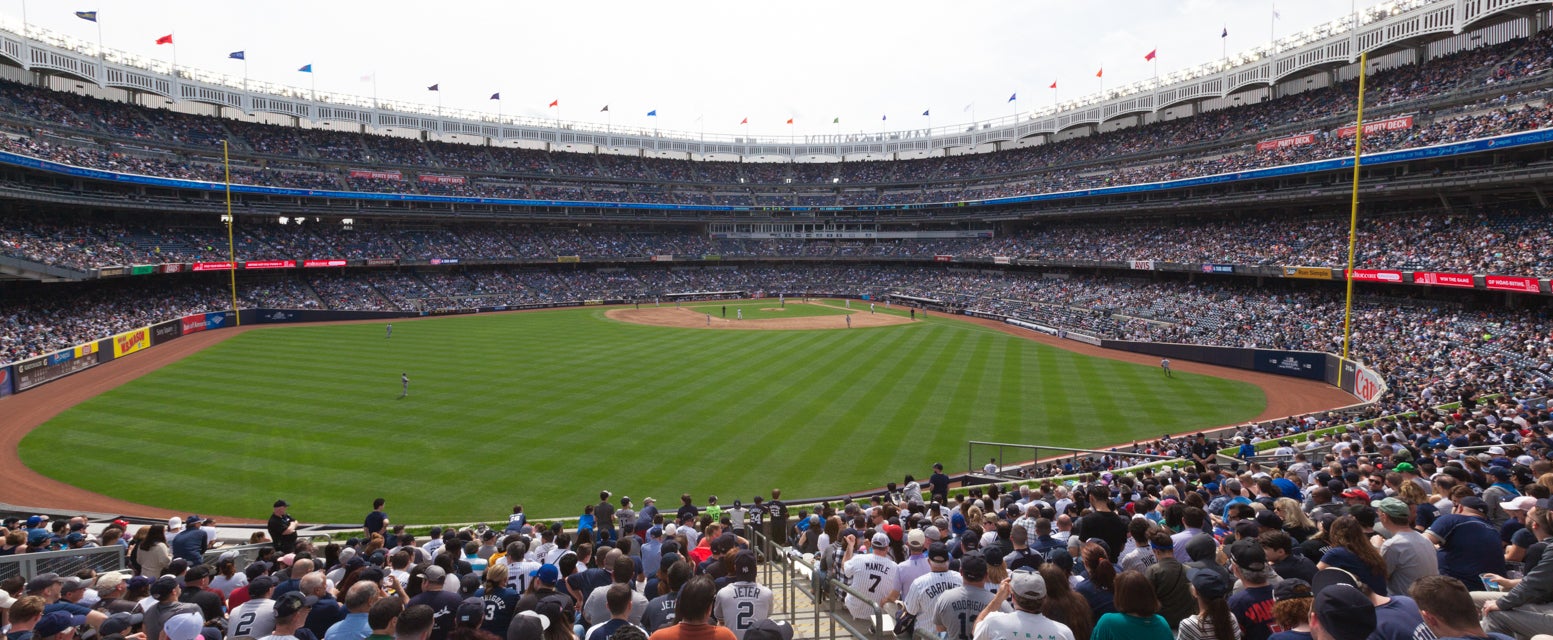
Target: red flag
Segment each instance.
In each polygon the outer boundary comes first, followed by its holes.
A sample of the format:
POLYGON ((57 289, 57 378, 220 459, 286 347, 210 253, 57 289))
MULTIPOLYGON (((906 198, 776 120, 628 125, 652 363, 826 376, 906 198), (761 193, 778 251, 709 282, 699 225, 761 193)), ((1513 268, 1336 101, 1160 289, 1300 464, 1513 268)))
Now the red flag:
POLYGON ((748 123, 748 118, 746 117, 744 118, 743 118, 739 124, 742 125, 747 125, 748 123))
POLYGON ((558 99, 553 101, 547 106, 550 107, 558 107, 559 102, 558 99))
POLYGON ((1102 78, 1103 76, 1103 67, 1097 71, 1096 76, 1098 78, 1102 78))
POLYGON ((1058 88, 1057 87, 1057 82, 1054 80, 1053 84, 1052 82, 1049 88, 1054 89, 1058 88))
POLYGON ((158 45, 169 44, 173 44, 173 34, 169 34, 156 39, 155 43, 158 45))
POLYGON ((792 125, 794 122, 795 121, 791 118, 789 118, 788 120, 787 118, 786 124, 792 125))
POLYGON ((1145 61, 1151 61, 1155 59, 1157 52, 1156 48, 1145 55, 1145 61))

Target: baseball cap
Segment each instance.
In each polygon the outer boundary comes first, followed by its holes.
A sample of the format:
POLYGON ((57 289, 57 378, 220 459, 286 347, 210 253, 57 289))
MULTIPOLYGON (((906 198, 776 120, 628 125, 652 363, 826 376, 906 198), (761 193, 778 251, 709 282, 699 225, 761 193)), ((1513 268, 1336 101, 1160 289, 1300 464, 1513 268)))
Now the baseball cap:
POLYGON ((45 615, 34 624, 33 633, 35 637, 46 637, 56 635, 73 626, 71 615, 64 611, 56 611, 45 615))
POLYGON ((318 599, 314 596, 304 596, 300 591, 293 591, 283 594, 274 605, 274 610, 276 618, 286 618, 293 615, 302 610, 313 607, 318 599))
POLYGON ((1503 480, 1508 480, 1511 476, 1511 472, 1508 468, 1501 466, 1493 466, 1486 470, 1488 474, 1493 476, 1498 479, 1503 480))
POLYGON ((276 508, 285 507, 289 507, 289 503, 286 500, 282 499, 275 501, 273 506, 276 508))
POLYGON ((61 578, 57 573, 47 572, 36 576, 27 582, 25 586, 25 591, 30 592, 36 592, 41 591, 56 583, 62 582, 61 578))
POLYGON ((74 544, 84 542, 86 538, 85 534, 78 532, 70 532, 65 538, 67 544, 74 544))
POLYGON ((169 518, 166 527, 166 531, 178 531, 182 529, 184 525, 183 520, 176 516, 169 518))
POLYGON ((152 584, 153 580, 146 576, 136 576, 129 579, 128 584, 128 588, 132 590, 135 589, 148 587, 152 584))
POLYGON ((1313 597, 1313 592, 1309 583, 1301 579, 1295 578, 1283 579, 1279 584, 1274 587, 1274 598, 1276 602, 1280 602, 1293 599, 1313 597))
POLYGON ((16 602, 16 599, 3 589, 0 589, 0 609, 10 609, 12 605, 16 602))
POLYGON ((758 563, 754 552, 747 550, 742 550, 737 553, 734 559, 733 576, 736 581, 753 581, 756 577, 758 563))
POLYGON ((1412 463, 1406 462, 1402 462, 1397 464, 1394 468, 1395 471, 1401 473, 1412 473, 1416 472, 1416 468, 1412 463))
POLYGON ((875 548, 888 548, 890 541, 889 537, 886 533, 880 532, 874 534, 871 540, 871 545, 875 548))
POLYGON ((1371 502, 1371 506, 1394 520, 1405 521, 1410 515, 1410 510, 1408 505, 1403 501, 1394 497, 1388 497, 1381 500, 1371 502))
POLYGON ((516 613, 514 618, 521 617, 526 617, 536 619, 543 630, 547 630, 550 625, 550 618, 547 616, 533 610, 528 610, 516 613))
POLYGON ((1210 600, 1223 598, 1230 593, 1232 586, 1221 572, 1203 569, 1190 569, 1189 574, 1190 582, 1199 595, 1210 600))
POLYGON ((1029 598, 1040 598, 1046 596, 1046 586, 1044 578, 1038 573, 1029 571, 1015 571, 1010 576, 1010 581, 1013 594, 1020 597, 1029 598))
POLYGON ((63 581, 61 589, 61 594, 66 594, 85 589, 89 583, 87 581, 72 577, 63 581))
POLYGON ((554 585, 559 581, 560 577, 558 566, 551 564, 545 564, 528 574, 544 583, 554 585))
POLYGON ((789 624, 772 620, 767 618, 756 623, 744 633, 744 640, 791 640, 794 636, 794 630, 789 624))
POLYGON ((267 575, 261 575, 251 579, 248 584, 249 594, 260 593, 268 593, 275 585, 274 579, 267 575))
POLYGON ((111 635, 128 633, 132 629, 143 622, 143 615, 139 614, 120 612, 112 615, 102 622, 98 630, 99 636, 106 637, 111 635))
POLYGON ((940 542, 936 542, 929 545, 926 556, 928 560, 932 562, 947 563, 949 560, 950 554, 946 545, 940 542))
POLYGON ((163 633, 171 640, 196 640, 201 637, 201 632, 204 625, 203 615, 197 611, 174 616, 166 621, 163 625, 163 633))
POLYGON ((295 562, 295 553, 288 553, 278 558, 277 563, 282 566, 289 567, 295 562))
POLYGON ((926 544, 926 535, 922 530, 914 529, 906 534, 906 543, 909 548, 916 549, 922 549, 926 544))
POLYGON ((34 515, 27 518, 27 526, 31 528, 39 526, 43 521, 43 517, 38 515, 34 515))
POLYGON ((165 575, 158 578, 150 585, 149 594, 153 597, 159 600, 166 597, 172 593, 178 586, 177 578, 171 575, 165 575))
POLYGON ((439 566, 433 565, 428 567, 424 570, 423 577, 423 581, 439 582, 443 581, 447 575, 446 570, 439 566))
POLYGON ((661 538, 664 533, 664 528, 658 525, 654 525, 647 530, 647 535, 651 538, 661 538))
POLYGON ((1316 572, 1313 585, 1316 595, 1312 608, 1322 628, 1336 640, 1365 640, 1375 630, 1377 623, 1375 608, 1370 599, 1351 584, 1344 582, 1329 582, 1332 578, 1322 576, 1331 572, 1347 575, 1340 570, 1327 569, 1316 572))
POLYGON ((202 523, 204 520, 200 516, 196 515, 189 515, 185 520, 185 525, 193 525, 202 523))
POLYGON ((964 580, 974 581, 979 580, 983 580, 986 578, 988 569, 986 560, 982 557, 980 553, 971 553, 962 557, 960 564, 960 572, 964 580))
POLYGON ((456 624, 472 626, 480 624, 483 620, 484 610, 483 601, 479 598, 470 597, 463 600, 456 610, 456 624))
POLYGON ((186 584, 198 581, 210 577, 210 570, 204 565, 198 565, 190 567, 184 575, 184 583, 186 584))
POLYGON ((1346 499, 1357 499, 1370 500, 1370 494, 1362 489, 1356 487, 1344 490, 1341 495, 1346 499))
POLYGON ((893 524, 884 524, 881 530, 888 535, 891 541, 900 541, 903 537, 903 530, 899 525, 893 524))
POLYGON ((1530 508, 1536 506, 1537 499, 1530 496, 1520 496, 1510 500, 1501 502, 1501 508, 1508 511, 1525 511, 1530 508))
POLYGON ((1284 524, 1283 519, 1278 514, 1269 511, 1265 511, 1258 514, 1255 519, 1256 523, 1260 526, 1270 529, 1282 529, 1284 524))
POLYGON ((1462 507, 1483 513, 1486 513, 1488 509, 1486 503, 1481 497, 1473 496, 1468 496, 1459 500, 1457 504, 1462 507))
MULTIPOLYGON (((1353 552, 1346 548, 1334 546, 1328 549, 1321 558, 1321 562, 1334 569, 1342 571, 1344 576, 1348 577, 1355 586, 1362 584, 1367 585, 1373 592, 1383 595, 1387 595, 1387 587, 1385 578, 1373 572, 1368 565, 1353 552)), ((1336 580, 1342 577, 1334 574, 1328 576, 1328 580, 1336 580)))
POLYGON ((924 536, 927 540, 938 541, 942 539, 942 534, 940 529, 936 526, 930 525, 924 529, 924 536))
POLYGON ((1259 543, 1253 539, 1241 539, 1231 545, 1230 554, 1235 565, 1247 571, 1255 571, 1259 572, 1265 570, 1267 566, 1265 553, 1259 543))

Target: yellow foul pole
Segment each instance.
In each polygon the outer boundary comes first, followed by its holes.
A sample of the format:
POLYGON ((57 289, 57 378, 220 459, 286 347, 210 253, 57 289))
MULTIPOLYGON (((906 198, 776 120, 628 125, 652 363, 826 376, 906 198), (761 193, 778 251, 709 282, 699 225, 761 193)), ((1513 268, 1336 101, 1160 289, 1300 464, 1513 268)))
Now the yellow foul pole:
POLYGON ((232 301, 232 309, 235 326, 240 326, 240 316, 237 301, 237 294, 235 282, 236 265, 235 256, 235 244, 233 240, 235 220, 232 214, 230 163, 229 156, 228 141, 223 140, 223 158, 225 177, 226 222, 228 230, 229 250, 229 265, 230 285, 232 301))
MULTIPOLYGON (((1355 132, 1355 139, 1347 265, 1345 272, 1346 287, 1342 350, 1342 357, 1345 361, 1349 358, 1351 331, 1351 320, 1353 293, 1353 273, 1355 257, 1357 216, 1359 207, 1359 195, 1360 163, 1362 154, 1364 97, 1367 65, 1367 53, 1362 53, 1359 62, 1359 78, 1355 132)), ((1338 371, 1338 386, 1342 384, 1342 366, 1338 371)))

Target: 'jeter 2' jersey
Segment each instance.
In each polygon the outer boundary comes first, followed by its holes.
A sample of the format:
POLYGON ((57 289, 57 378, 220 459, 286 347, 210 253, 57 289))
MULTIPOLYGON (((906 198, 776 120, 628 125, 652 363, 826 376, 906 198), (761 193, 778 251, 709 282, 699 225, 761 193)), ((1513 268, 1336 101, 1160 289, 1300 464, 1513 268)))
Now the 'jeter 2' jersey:
POLYGON ((773 607, 774 594, 770 588, 753 582, 744 581, 732 583, 725 586, 716 593, 714 612, 716 619, 722 624, 732 630, 736 638, 742 639, 746 631, 760 621, 769 618, 773 607))

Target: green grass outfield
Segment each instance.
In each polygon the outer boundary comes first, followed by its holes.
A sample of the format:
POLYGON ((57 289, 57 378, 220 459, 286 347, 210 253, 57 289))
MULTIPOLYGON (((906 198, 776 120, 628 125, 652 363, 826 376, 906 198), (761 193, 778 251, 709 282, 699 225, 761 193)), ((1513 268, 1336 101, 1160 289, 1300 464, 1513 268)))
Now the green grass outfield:
MULTIPOLYGON (((840 316, 850 313, 867 312, 867 302, 860 302, 858 307, 850 311, 841 307, 833 307, 818 301, 814 303, 791 303, 784 306, 779 299, 771 298, 759 300, 704 304, 697 304, 688 308, 698 313, 709 314, 716 318, 721 318, 725 308, 728 320, 736 318, 738 310, 742 310, 744 319, 749 320, 780 318, 827 316, 840 316)), ((876 310, 883 311, 883 305, 879 304, 876 310)))
POLYGON ((1263 393, 1249 384, 1179 372, 1168 380, 1154 367, 1083 356, 956 320, 936 317, 917 323, 855 331, 712 331, 642 326, 611 321, 597 308, 463 316, 395 323, 393 339, 385 339, 382 323, 268 327, 241 334, 69 410, 27 436, 19 448, 24 463, 43 474, 102 494, 192 513, 264 518, 275 498, 286 498, 304 522, 358 522, 373 498, 386 497, 393 522, 500 521, 519 502, 535 517, 574 516, 604 488, 640 500, 650 494, 671 511, 681 493, 746 499, 779 486, 790 499, 874 488, 911 472, 923 478, 936 460, 958 471, 969 439, 1068 446, 1097 446, 1251 419, 1266 406, 1263 393), (411 397, 399 401, 401 371, 411 375, 411 397))

